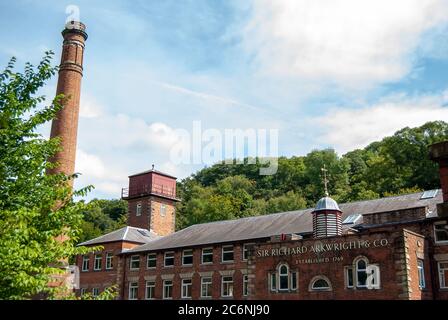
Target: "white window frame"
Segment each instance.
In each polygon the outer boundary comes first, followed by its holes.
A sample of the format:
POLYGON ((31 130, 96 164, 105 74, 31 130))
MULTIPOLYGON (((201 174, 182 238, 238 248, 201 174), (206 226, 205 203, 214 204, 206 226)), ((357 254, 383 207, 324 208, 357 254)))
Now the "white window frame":
POLYGON ((224 245, 226 246, 222 246, 221 250, 222 254, 221 257, 221 263, 230 263, 234 262, 234 257, 235 259, 234 252, 234 246, 232 245, 224 245), (233 258, 232 260, 224 260, 224 254, 226 253, 230 253, 231 251, 233 258), (225 248, 231 248, 231 250, 225 250, 225 248))
POLYGON ((328 278, 321 276, 319 276, 312 279, 310 286, 311 291, 317 291, 315 292, 326 291, 331 291, 332 289, 331 283, 330 283, 328 278), (327 283, 327 287, 322 287, 318 288, 314 287, 315 283, 320 280, 322 280, 326 282, 327 283))
POLYGON ((147 261, 146 265, 147 269, 156 269, 157 265, 157 253, 148 253, 147 256, 147 261), (155 261, 155 266, 151 267, 150 268, 149 263, 150 259, 151 261, 155 261))
MULTIPOLYGON (((447 221, 437 221, 439 222, 435 222, 433 226, 434 232, 434 240, 436 244, 440 244, 445 245, 443 244, 448 244, 448 240, 444 240, 440 241, 437 240, 436 226, 439 225, 448 225, 447 221)), ((448 230, 447 231, 448 233, 448 230)))
POLYGON ((83 255, 82 266, 82 272, 88 272, 90 268, 90 256, 88 255, 83 255), (85 267, 85 263, 87 267, 86 269, 85 267))
POLYGON ((445 273, 443 271, 447 270, 448 268, 448 261, 439 261, 438 264, 439 283, 440 290, 441 289, 448 289, 448 278, 445 277, 445 273), (441 264, 447 264, 447 267, 442 269, 441 266, 441 264))
POLYGON ((167 206, 166 204, 162 203, 160 205, 160 214, 162 217, 166 216, 167 206))
POLYGON ((164 267, 169 268, 174 267, 175 263, 175 252, 173 251, 169 251, 164 253, 164 267), (166 264, 167 256, 167 255, 171 254, 172 254, 173 265, 172 263, 172 265, 168 265, 166 264))
POLYGON ((205 276, 207 277, 201 277, 201 288, 200 297, 203 298, 210 298, 212 297, 213 281, 213 277, 209 276, 205 276), (207 285, 208 290, 206 291, 210 294, 205 296, 202 294, 204 293, 203 291, 204 285, 207 285), (206 278, 208 280, 209 278, 209 281, 205 282, 206 278))
POLYGON ((214 256, 214 251, 213 247, 206 247, 208 248, 203 248, 201 251, 201 264, 206 265, 208 265, 213 264, 214 256), (212 261, 210 262, 204 262, 204 251, 207 250, 211 250, 211 253, 207 253, 206 256, 211 255, 212 259, 212 261))
POLYGON ((367 288, 367 276, 368 278, 367 269, 369 263, 368 259, 364 257, 359 257, 354 260, 354 286, 356 286, 356 288, 367 288), (365 272, 366 276, 366 284, 362 285, 359 284, 359 280, 358 277, 359 272, 365 272), (365 265, 365 269, 358 269, 358 264, 360 261, 364 261, 365 265))
POLYGON ((269 274, 269 285, 270 289, 272 292, 276 292, 277 290, 277 273, 275 272, 269 274))
POLYGON ((155 281, 151 281, 147 280, 145 284, 145 299, 147 300, 151 300, 155 299, 155 288, 156 284, 155 281), (149 292, 148 289, 151 288, 152 288, 152 297, 149 297, 148 292, 149 292))
POLYGON ((354 288, 355 278, 354 274, 354 270, 353 266, 346 266, 344 269, 345 287, 349 289, 353 289, 354 288), (351 271, 351 280, 352 284, 350 286, 350 278, 349 271, 351 271))
POLYGON ((244 274, 243 277, 243 282, 242 280, 243 286, 242 295, 245 296, 249 296, 249 278, 247 274, 244 274))
POLYGON ((98 287, 94 287, 93 289, 92 287, 92 297, 96 297, 98 296, 100 292, 99 293, 99 289, 98 287))
POLYGON ((193 264, 193 260, 194 250, 192 249, 186 249, 182 251, 182 265, 185 266, 192 266, 193 264), (184 258, 186 257, 191 257, 192 262, 190 263, 184 263, 184 258), (186 255, 185 253, 187 252, 191 252, 191 254, 186 255))
POLYGON ((421 289, 425 289, 426 287, 424 264, 424 260, 420 259, 417 259, 417 268, 418 272, 419 288, 421 289))
POLYGON ((137 203, 136 208, 136 216, 141 216, 142 214, 142 205, 139 201, 139 203, 137 203))
POLYGON ((173 280, 163 280, 163 299, 167 300, 168 299, 173 299, 173 280), (166 296, 166 288, 170 288, 170 290, 171 296, 166 296), (167 284, 170 283, 172 284, 167 284))
POLYGON ((245 259, 245 252, 246 254, 248 256, 249 252, 248 247, 252 245, 254 245, 254 243, 245 243, 247 244, 243 244, 242 249, 242 261, 247 261, 248 259, 249 258, 247 257, 245 259))
POLYGON ((80 293, 81 296, 85 294, 86 294, 87 290, 87 288, 81 288, 80 293))
POLYGON ((138 255, 132 255, 130 258, 129 266, 130 270, 139 270, 140 268, 140 256, 138 255), (133 262, 137 262, 138 260, 138 267, 132 267, 133 262), (134 259, 136 257, 139 259, 134 259))
POLYGON ((139 285, 138 287, 138 282, 129 282, 128 289, 128 300, 138 300, 138 291, 139 285), (132 293, 135 288, 135 297, 132 297, 132 293))
POLYGON ((109 270, 113 269, 113 253, 111 252, 107 252, 106 255, 106 267, 105 265, 106 270, 109 270))
POLYGON ((193 282, 191 278, 183 278, 181 282, 181 298, 186 299, 191 299, 192 297, 192 284, 193 282), (189 295, 186 295, 184 290, 185 288, 188 294, 188 290, 189 291, 189 295), (188 282, 190 283, 185 283, 188 282))
POLYGON ((221 297, 230 298, 228 297, 233 297, 234 282, 233 277, 234 276, 221 276, 221 297), (224 288, 226 287, 228 289, 229 293, 228 295, 224 295, 224 288), (228 280, 229 278, 232 280, 228 280), (224 280, 226 279, 227 277, 227 280, 224 280))
POLYGON ((95 254, 94 257, 94 271, 101 271, 102 269, 102 254, 95 254), (99 264, 98 262, 99 267, 97 267, 97 263, 99 260, 99 264))
POLYGON ((288 265, 284 263, 283 263, 279 265, 277 269, 277 273, 278 291, 288 291, 290 288, 290 279, 289 274, 290 274, 288 265), (286 275, 287 282, 286 280, 287 286, 286 288, 281 288, 281 279, 282 275, 284 278, 286 275), (282 273, 281 272, 282 267, 286 267, 286 274, 282 273))
POLYGON ((290 271, 290 289, 291 291, 295 291, 298 290, 298 281, 299 283, 298 276, 299 276, 297 271, 290 271), (294 275, 295 277, 295 282, 294 279, 294 275))

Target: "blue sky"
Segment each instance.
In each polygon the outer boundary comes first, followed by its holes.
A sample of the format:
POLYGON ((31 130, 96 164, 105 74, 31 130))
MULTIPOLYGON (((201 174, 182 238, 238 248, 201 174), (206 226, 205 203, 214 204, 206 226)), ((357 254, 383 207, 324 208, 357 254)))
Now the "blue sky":
MULTIPOLYGON (((49 1, 0 1, 0 65, 5 65, 13 54, 21 66, 26 60, 36 64, 46 49, 55 51, 55 64, 59 61, 62 39, 60 33, 67 17, 66 9, 70 4, 79 7, 80 18, 87 26, 89 37, 86 44, 78 141, 77 170, 83 174, 76 186, 94 184, 96 188, 90 197, 115 198, 120 195, 120 188, 126 186, 128 174, 149 169, 154 162, 156 168, 184 178, 205 164, 178 165, 171 163, 170 154, 173 144, 178 143, 177 128, 191 132, 194 121, 201 121, 202 129, 277 129, 279 155, 303 155, 316 148, 333 147, 340 154, 382 138, 405 126, 417 126, 431 120, 448 120, 448 1, 442 0, 332 0, 220 1, 214 0, 168 1, 49 1)), ((54 96, 56 77, 42 90, 49 98, 54 96)), ((48 135, 49 125, 41 129, 42 134, 48 135)))

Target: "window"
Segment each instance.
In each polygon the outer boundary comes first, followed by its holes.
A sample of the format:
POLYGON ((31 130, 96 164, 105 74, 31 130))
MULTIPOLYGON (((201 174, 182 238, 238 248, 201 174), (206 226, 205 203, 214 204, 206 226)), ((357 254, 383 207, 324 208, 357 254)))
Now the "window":
POLYGON ((89 263, 90 259, 88 255, 84 255, 83 257, 82 266, 82 271, 87 272, 85 271, 89 271, 89 263))
POLYGON ((276 291, 277 289, 276 280, 277 278, 276 273, 271 273, 270 276, 270 285, 271 291, 276 291))
POLYGON ((424 191, 420 199, 420 200, 433 198, 437 196, 438 190, 436 189, 434 190, 424 191))
POLYGON ((280 265, 278 269, 279 281, 279 290, 288 290, 289 288, 289 273, 288 266, 283 264, 284 265, 280 265))
POLYGON ((153 281, 146 281, 146 288, 145 299, 150 300, 150 299, 154 299, 155 287, 155 282, 153 281))
POLYGON ((203 250, 202 248, 202 252, 201 263, 204 264, 209 264, 213 263, 213 248, 204 248, 203 250))
POLYGON ((172 299, 172 293, 173 281, 171 280, 164 280, 163 283, 163 299, 172 299))
POLYGON ((132 255, 130 259, 130 269, 133 270, 138 270, 140 266, 140 256, 138 255, 132 255))
POLYGON ((160 214, 161 216, 165 216, 166 214, 166 204, 163 204, 163 202, 160 206, 160 214))
POLYGON ((418 274, 419 286, 420 289, 424 289, 425 287, 425 282, 424 265, 424 261, 419 259, 417 261, 418 274))
POLYGON ((353 288, 353 268, 351 267, 346 267, 345 270, 345 279, 346 287, 349 288, 353 288))
POLYGON ((356 276, 357 280, 356 282, 356 286, 362 288, 362 287, 366 287, 367 281, 367 262, 366 260, 361 258, 356 263, 356 276))
POLYGON ((448 289, 448 261, 443 261, 445 262, 439 262, 438 264, 439 276, 439 280, 440 288, 443 289, 448 289))
POLYGON ((99 294, 99 288, 93 288, 92 291, 92 295, 93 297, 97 297, 99 294))
POLYGON ((291 272, 291 290, 297 290, 298 284, 298 273, 296 272, 291 272))
POLYGON ((223 246, 222 249, 222 262, 233 262, 234 260, 234 250, 232 245, 228 246, 223 246))
POLYGON ((142 208, 142 204, 140 203, 139 202, 136 206, 136 216, 141 216, 142 208))
POLYGON ((102 259, 102 255, 101 254, 97 254, 96 256, 95 254, 94 261, 94 270, 99 271, 97 270, 101 270, 102 259))
POLYGON ((85 294, 86 294, 87 289, 85 288, 81 288, 80 294, 81 296, 85 294))
POLYGON ((248 285, 249 281, 247 273, 246 275, 243 275, 243 296, 248 296, 249 294, 248 285))
POLYGON ((174 266, 174 252, 166 252, 164 256, 164 265, 165 267, 169 267, 174 266))
POLYGON ((446 221, 440 221, 442 222, 437 222, 434 224, 435 236, 435 242, 438 243, 444 243, 448 244, 448 225, 446 221))
POLYGON ((149 253, 147 256, 147 268, 156 268, 157 260, 157 254, 155 253, 149 253))
POLYGON ((182 254, 182 265, 192 265, 193 263, 193 250, 191 249, 187 249, 189 250, 184 250, 182 254))
POLYGON ((130 282, 129 285, 129 300, 137 300, 138 298, 138 282, 130 282))
POLYGON ((243 261, 247 261, 249 257, 249 247, 253 244, 244 244, 243 247, 243 252, 242 259, 243 261))
POLYGON ((107 254, 106 252, 106 269, 109 270, 113 268, 113 256, 112 252, 108 252, 107 254))
POLYGON ((359 214, 353 214, 347 217, 343 220, 342 224, 353 224, 361 218, 361 215, 359 214))
POLYGON ((317 277, 317 278, 313 280, 311 286, 311 290, 316 291, 327 291, 331 290, 331 287, 329 282, 326 278, 322 277, 317 277))
POLYGON ((221 297, 232 297, 233 295, 233 277, 231 276, 222 276, 221 297))
POLYGON ((212 277, 202 277, 201 280, 201 297, 204 298, 211 298, 212 294, 212 277))
POLYGON ((192 279, 182 279, 182 293, 181 297, 184 298, 191 298, 192 286, 192 279))

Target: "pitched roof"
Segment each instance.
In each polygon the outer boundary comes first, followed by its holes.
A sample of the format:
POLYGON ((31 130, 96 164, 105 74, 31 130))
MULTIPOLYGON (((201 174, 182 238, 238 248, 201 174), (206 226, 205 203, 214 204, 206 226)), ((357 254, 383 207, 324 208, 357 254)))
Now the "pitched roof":
POLYGON ((93 245, 111 242, 122 241, 138 243, 144 244, 157 239, 162 238, 152 231, 147 231, 149 230, 133 227, 127 226, 122 228, 101 236, 79 244, 78 246, 93 245))
MULTIPOLYGON (((168 249, 172 248, 193 246, 236 241, 265 238, 273 235, 297 233, 302 234, 312 232, 312 216, 311 212, 315 209, 311 208, 309 209, 286 212, 222 221, 193 225, 172 234, 140 246, 128 251, 133 252, 168 249)), ((342 220, 353 214, 367 214, 400 210, 421 207, 427 207, 432 216, 436 216, 436 204, 442 202, 442 192, 439 190, 434 198, 424 199, 420 199, 423 193, 421 192, 410 194, 385 198, 341 204, 339 206, 343 213, 342 220)), ((358 219, 354 225, 362 223, 362 219, 358 219)))

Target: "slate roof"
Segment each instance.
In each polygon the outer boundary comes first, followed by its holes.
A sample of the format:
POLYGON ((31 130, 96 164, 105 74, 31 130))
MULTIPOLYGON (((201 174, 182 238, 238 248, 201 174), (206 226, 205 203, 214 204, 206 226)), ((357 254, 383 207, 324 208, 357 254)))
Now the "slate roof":
MULTIPOLYGON (((298 233, 299 234, 312 233, 312 216, 311 212, 315 209, 311 208, 309 209, 278 213, 252 217, 193 225, 172 234, 132 249, 126 252, 134 252, 169 249, 176 248, 211 244, 265 238, 273 235, 298 233)), ((436 204, 443 202, 441 189, 434 198, 426 199, 420 199, 423 192, 385 198, 341 204, 339 206, 343 214, 342 218, 343 220, 350 215, 355 214, 367 214, 400 210, 421 207, 427 207, 429 211, 428 217, 436 216, 436 204)), ((357 225, 363 222, 361 218, 355 223, 357 225)))
POLYGON ((133 227, 127 226, 122 228, 101 236, 79 244, 79 246, 100 244, 104 243, 120 241, 124 241, 144 244, 157 239, 162 238, 152 231, 147 231, 149 230, 133 227))

